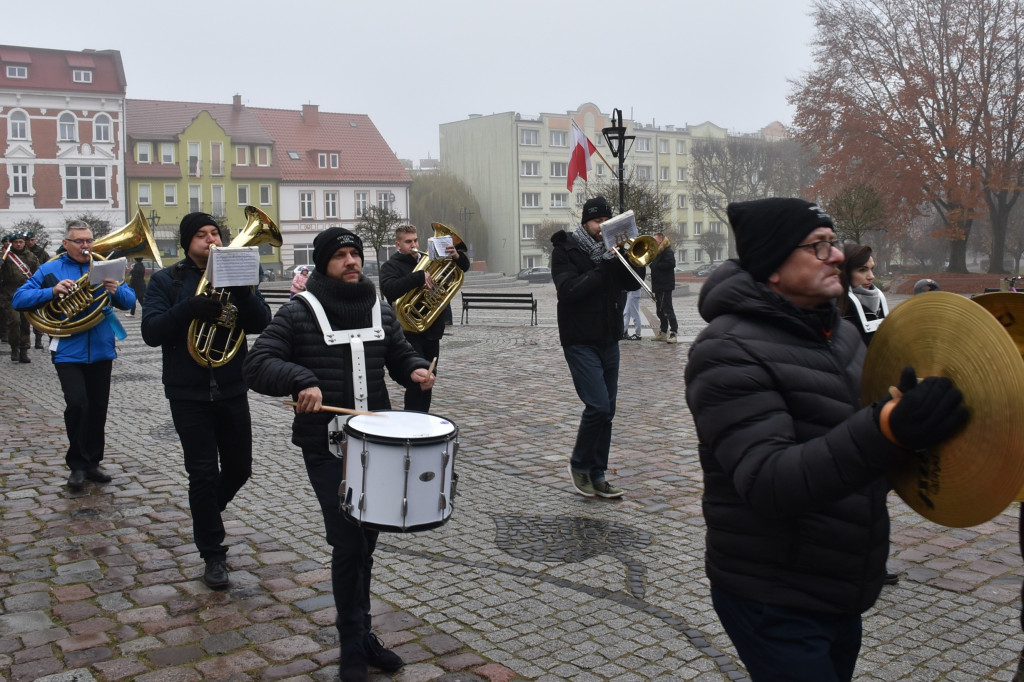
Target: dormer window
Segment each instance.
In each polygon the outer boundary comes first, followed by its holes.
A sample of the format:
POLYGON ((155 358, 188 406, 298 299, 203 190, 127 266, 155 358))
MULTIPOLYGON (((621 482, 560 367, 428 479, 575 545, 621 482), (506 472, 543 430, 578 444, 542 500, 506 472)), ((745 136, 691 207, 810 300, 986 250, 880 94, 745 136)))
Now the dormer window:
POLYGON ((73 69, 73 81, 76 83, 92 83, 92 71, 84 69, 73 69))
POLYGON ((318 164, 319 168, 327 168, 327 153, 318 153, 318 164))
POLYGON ((28 79, 27 66, 11 65, 6 65, 6 74, 8 78, 17 79, 28 79))

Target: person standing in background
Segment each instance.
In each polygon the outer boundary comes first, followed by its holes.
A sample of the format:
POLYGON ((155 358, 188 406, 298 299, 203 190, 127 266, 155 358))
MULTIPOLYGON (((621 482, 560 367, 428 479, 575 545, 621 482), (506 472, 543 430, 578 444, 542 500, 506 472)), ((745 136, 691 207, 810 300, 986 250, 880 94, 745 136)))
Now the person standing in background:
MULTIPOLYGON (((129 281, 129 285, 136 294, 136 305, 144 305, 144 300, 146 288, 145 269, 142 257, 136 257, 130 268, 129 281)), ((137 306, 133 305, 127 316, 135 316, 137 306)))
POLYGON ((672 298, 675 287, 675 258, 671 243, 662 232, 658 232, 653 235, 659 246, 659 251, 651 265, 651 274, 652 290, 655 296, 656 308, 656 313, 659 320, 659 332, 654 336, 655 341, 665 341, 672 344, 677 343, 678 324, 674 310, 672 298))

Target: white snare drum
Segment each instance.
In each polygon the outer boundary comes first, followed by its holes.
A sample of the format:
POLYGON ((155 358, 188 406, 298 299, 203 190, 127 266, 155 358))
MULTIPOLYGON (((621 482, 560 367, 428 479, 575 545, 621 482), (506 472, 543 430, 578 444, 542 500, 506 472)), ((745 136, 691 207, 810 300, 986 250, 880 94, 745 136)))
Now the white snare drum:
POLYGON ((394 532, 412 532, 432 529, 445 523, 451 515, 455 490, 454 462, 458 447, 458 428, 453 422, 432 414, 397 411, 378 411, 375 416, 359 415, 347 419, 342 432, 332 435, 344 458, 344 476, 339 491, 342 512, 357 524, 376 530, 394 532))

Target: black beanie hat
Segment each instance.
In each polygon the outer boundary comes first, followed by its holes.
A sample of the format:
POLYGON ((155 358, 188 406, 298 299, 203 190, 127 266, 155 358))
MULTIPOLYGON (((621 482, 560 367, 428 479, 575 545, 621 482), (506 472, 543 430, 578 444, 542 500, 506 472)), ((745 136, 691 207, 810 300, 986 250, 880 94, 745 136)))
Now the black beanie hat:
POLYGON ((775 272, 809 233, 821 226, 834 227, 832 219, 816 204, 798 198, 769 198, 744 202, 730 203, 727 207, 727 215, 735 236, 740 265, 757 281, 764 282, 775 272))
POLYGON ((317 235, 313 242, 314 247, 313 260, 316 270, 326 275, 328 263, 338 249, 348 246, 355 248, 361 261, 364 261, 363 245, 359 236, 344 228, 332 227, 317 235))
POLYGON ((180 238, 180 244, 183 250, 187 253, 191 241, 197 231, 203 227, 209 225, 216 226, 220 232, 219 224, 214 217, 206 213, 200 212, 194 212, 186 215, 181 221, 179 226, 180 238))
POLYGON ((612 218, 612 211, 610 206, 604 197, 599 195, 590 199, 585 202, 582 214, 581 225, 591 220, 603 217, 608 218, 612 218))

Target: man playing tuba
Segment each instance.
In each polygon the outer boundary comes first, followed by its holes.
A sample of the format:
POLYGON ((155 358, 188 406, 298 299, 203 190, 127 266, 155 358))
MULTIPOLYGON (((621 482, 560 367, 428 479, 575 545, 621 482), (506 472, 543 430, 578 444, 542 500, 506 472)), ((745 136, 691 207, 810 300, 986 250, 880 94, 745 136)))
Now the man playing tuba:
MULTIPOLYGON (((205 563, 203 582, 212 589, 224 589, 229 585, 224 526, 220 514, 251 475, 252 449, 251 421, 242 366, 248 349, 244 340, 232 358, 220 366, 201 365, 190 355, 188 333, 194 319, 216 325, 225 306, 221 299, 198 290, 210 257, 210 246, 222 246, 220 229, 214 217, 204 213, 189 213, 180 222, 180 244, 186 255, 181 261, 152 275, 142 309, 141 329, 144 341, 151 346, 162 346, 163 369, 162 377, 175 428, 181 441, 189 484, 189 504, 193 520, 194 540, 205 563)), ((237 325, 247 333, 260 333, 270 321, 270 310, 256 287, 229 287, 228 302, 237 308, 237 325)))

